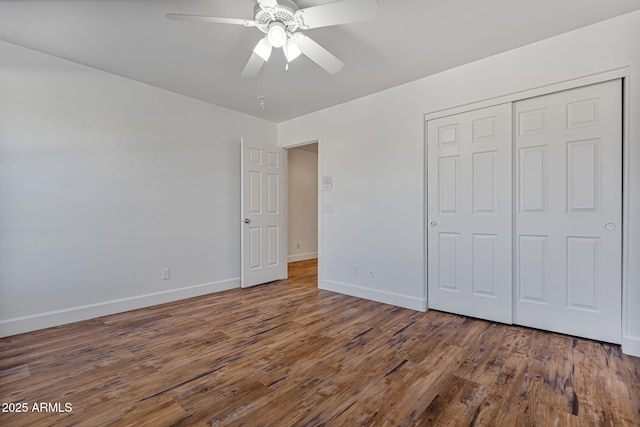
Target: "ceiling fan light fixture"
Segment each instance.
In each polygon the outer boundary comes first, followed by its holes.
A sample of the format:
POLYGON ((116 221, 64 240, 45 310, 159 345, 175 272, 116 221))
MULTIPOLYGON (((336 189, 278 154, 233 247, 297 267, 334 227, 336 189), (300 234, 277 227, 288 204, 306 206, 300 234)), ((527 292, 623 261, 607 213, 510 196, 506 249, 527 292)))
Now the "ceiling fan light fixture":
POLYGON ((301 51, 294 41, 290 39, 287 42, 283 47, 284 53, 287 60, 287 62, 291 62, 299 56, 300 56, 302 52, 301 51))
POLYGON ((270 43, 265 36, 257 45, 256 45, 253 51, 256 54, 262 58, 265 62, 268 61, 272 51, 272 47, 270 43))
POLYGON ((284 46, 286 42, 287 38, 287 34, 285 26, 281 22, 277 22, 277 21, 270 24, 269 29, 267 35, 269 42, 272 46, 276 48, 280 48, 284 46))

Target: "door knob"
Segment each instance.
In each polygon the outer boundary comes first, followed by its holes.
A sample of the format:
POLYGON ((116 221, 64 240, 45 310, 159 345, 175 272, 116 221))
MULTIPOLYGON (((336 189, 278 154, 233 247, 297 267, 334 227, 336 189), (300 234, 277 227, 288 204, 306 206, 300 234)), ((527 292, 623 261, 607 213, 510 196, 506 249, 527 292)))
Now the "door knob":
POLYGON ((614 231, 616 229, 616 225, 613 223, 610 222, 605 224, 605 229, 608 231, 614 231))
POLYGON ((437 226, 437 222, 435 221, 431 221, 430 224, 431 227, 435 227, 437 226))
POLYGON ((249 218, 245 218, 247 219, 244 219, 244 223, 248 224, 252 222, 251 221, 249 218))

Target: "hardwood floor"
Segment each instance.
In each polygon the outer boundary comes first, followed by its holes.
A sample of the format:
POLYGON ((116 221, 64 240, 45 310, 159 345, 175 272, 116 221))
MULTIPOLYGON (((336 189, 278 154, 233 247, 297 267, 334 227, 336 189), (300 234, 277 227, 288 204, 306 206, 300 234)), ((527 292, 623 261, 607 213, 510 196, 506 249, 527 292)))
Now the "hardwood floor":
POLYGON ((27 406, 27 413, 0 413, 1 426, 81 425, 86 426, 141 425, 159 426, 234 425, 259 426, 320 425, 343 426, 395 425, 490 426, 640 426, 640 359, 623 355, 617 346, 519 327, 508 326, 434 311, 421 313, 316 289, 316 261, 304 261, 290 265, 290 279, 248 289, 235 290, 0 339, 0 398, 5 410, 27 406), (35 412, 42 401, 50 412, 35 412))

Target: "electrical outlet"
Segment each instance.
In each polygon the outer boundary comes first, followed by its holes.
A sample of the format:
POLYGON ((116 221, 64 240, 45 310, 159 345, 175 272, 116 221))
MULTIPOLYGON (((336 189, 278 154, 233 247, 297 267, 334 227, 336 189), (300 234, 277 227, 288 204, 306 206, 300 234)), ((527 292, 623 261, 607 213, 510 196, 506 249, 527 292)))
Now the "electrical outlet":
POLYGON ((371 280, 372 279, 376 276, 375 275, 373 267, 369 266, 368 269, 368 276, 371 280))
POLYGON ((161 271, 161 276, 162 280, 169 280, 171 276, 171 273, 170 268, 163 268, 161 271))
POLYGON ((299 249, 301 248, 301 243, 296 243, 296 248, 299 249))

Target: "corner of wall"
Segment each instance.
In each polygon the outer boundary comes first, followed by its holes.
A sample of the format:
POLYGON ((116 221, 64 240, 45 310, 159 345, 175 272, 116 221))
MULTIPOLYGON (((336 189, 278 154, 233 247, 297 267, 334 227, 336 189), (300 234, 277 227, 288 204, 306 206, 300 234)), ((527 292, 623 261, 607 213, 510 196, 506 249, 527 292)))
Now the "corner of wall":
POLYGON ((426 311, 426 299, 413 297, 390 292, 377 290, 346 283, 328 280, 323 280, 318 283, 318 288, 346 295, 369 300, 422 312, 426 311))

